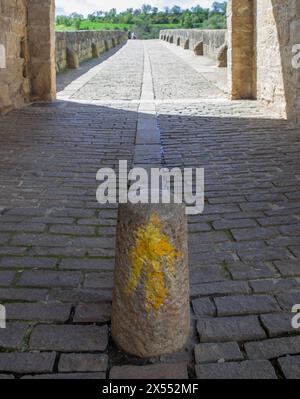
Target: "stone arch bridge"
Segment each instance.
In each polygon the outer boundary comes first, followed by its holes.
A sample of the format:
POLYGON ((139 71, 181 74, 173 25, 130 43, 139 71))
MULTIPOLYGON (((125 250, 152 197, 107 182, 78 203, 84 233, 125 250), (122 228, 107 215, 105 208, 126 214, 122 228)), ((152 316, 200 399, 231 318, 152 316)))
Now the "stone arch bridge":
MULTIPOLYGON (((92 59, 56 77, 54 18, 54 0, 0 0, 0 43, 6 51, 0 70, 0 148, 0 303, 6 306, 7 329, 0 329, 0 378, 155 378, 163 376, 167 378, 300 378, 300 331, 292 327, 292 306, 300 302, 300 252, 299 248, 300 208, 299 70, 294 60, 294 46, 300 43, 300 6, 297 0, 233 0, 229 2, 227 45, 227 68, 217 68, 215 60, 204 55, 195 56, 191 48, 192 32, 161 32, 161 40, 173 33, 173 42, 159 41, 122 40, 103 54, 100 47, 93 46, 92 59), (103 166, 116 168, 119 160, 127 160, 131 164, 162 164, 168 167, 204 167, 206 176, 204 213, 189 219, 189 245, 191 292, 191 338, 182 352, 162 357, 144 360, 128 357, 115 346, 110 337, 110 321, 115 245, 116 208, 98 205, 95 198, 97 170, 103 166)), ((197 40, 197 51, 202 52, 197 40)))

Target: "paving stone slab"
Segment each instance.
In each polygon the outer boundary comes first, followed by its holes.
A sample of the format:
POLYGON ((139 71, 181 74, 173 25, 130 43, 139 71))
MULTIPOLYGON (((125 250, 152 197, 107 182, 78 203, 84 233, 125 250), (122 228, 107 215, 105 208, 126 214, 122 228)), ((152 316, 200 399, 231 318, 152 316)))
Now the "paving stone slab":
POLYGON ((113 287, 113 273, 111 272, 100 272, 96 273, 87 273, 85 277, 84 286, 85 288, 106 289, 112 289, 113 287))
POLYGON ((29 326, 29 324, 21 323, 16 323, 8 322, 5 329, 0 329, 0 348, 7 349, 19 349, 21 346, 24 337, 29 326))
POLYGON ((241 315, 254 314, 269 313, 277 311, 281 311, 274 297, 267 295, 252 295, 250 296, 237 296, 219 297, 214 299, 216 304, 217 310, 219 316, 228 316, 241 315))
POLYGON ((279 261, 275 262, 275 265, 279 270, 282 275, 286 277, 291 277, 300 276, 300 260, 291 260, 287 261, 279 261))
POLYGON ((15 276, 15 272, 11 271, 0 271, 0 286, 5 287, 11 285, 13 281, 15 276))
POLYGON ((62 354, 59 361, 58 368, 58 372, 106 372, 108 365, 108 356, 104 354, 78 354, 72 353, 74 354, 62 354))
POLYGON ((197 322, 197 328, 200 338, 200 342, 216 342, 239 341, 245 341, 249 340, 262 339, 266 337, 266 335, 259 322, 258 318, 254 316, 246 316, 242 317, 222 317, 207 319, 203 318, 197 322))
POLYGON ((296 292, 292 293, 285 293, 276 295, 276 297, 282 309, 291 311, 292 307, 297 304, 300 304, 300 292, 296 292))
POLYGON ((197 268, 195 267, 190 268, 190 283, 191 285, 204 283, 225 280, 224 274, 220 266, 212 265, 208 266, 202 266, 197 268))
POLYGON ((238 241, 247 240, 258 240, 262 239, 263 240, 270 239, 270 238, 278 236, 280 234, 277 229, 272 227, 268 228, 257 227, 257 228, 232 229, 231 232, 233 235, 234 239, 238 241))
POLYGON ((245 344, 245 349, 249 358, 254 360, 259 359, 272 359, 287 355, 300 354, 300 336, 294 336, 296 337, 291 337, 275 338, 257 342, 250 342, 245 344))
POLYGON ((194 312, 195 316, 214 316, 216 313, 216 309, 214 303, 208 298, 199 298, 192 301, 192 305, 194 312))
POLYGON ((31 373, 47 373, 52 372, 56 356, 56 353, 0 353, 0 372, 10 372, 22 374, 31 373))
POLYGON ((26 257, 3 257, 5 258, 0 258, 0 268, 4 268, 25 269, 52 269, 56 266, 57 260, 52 258, 48 258, 26 257))
POLYGON ((244 263, 240 262, 236 262, 231 264, 226 265, 226 267, 232 276, 233 280, 246 280, 260 278, 264 278, 271 277, 275 276, 275 271, 269 266, 261 262, 258 262, 254 264, 244 263))
POLYGON ((81 303, 95 303, 112 302, 112 290, 100 289, 84 289, 80 288, 70 289, 62 289, 58 288, 58 289, 55 288, 50 291, 49 300, 55 300, 68 303, 72 303, 74 305, 81 303))
POLYGON ((299 282, 295 279, 269 279, 265 280, 258 280, 250 281, 249 283, 254 293, 266 293, 273 294, 285 292, 289 292, 295 290, 299 290, 300 286, 299 282))
POLYGON ((260 316, 262 324, 267 331, 269 336, 272 337, 291 334, 292 335, 300 334, 300 330, 295 330, 292 326, 292 319, 295 315, 292 313, 278 313, 274 314, 266 314, 260 316))
POLYGON ((227 294, 247 294, 251 292, 249 286, 246 282, 234 281, 223 281, 221 282, 216 282, 204 284, 191 285, 190 289, 190 293, 191 297, 204 296, 224 295, 227 294))
POLYGON ((223 362, 228 361, 239 360, 243 360, 243 356, 237 343, 235 342, 230 342, 226 343, 211 343, 199 344, 195 346, 195 360, 197 364, 204 363, 223 362))
POLYGON ((270 362, 266 361, 246 361, 238 363, 232 362, 220 364, 214 364, 196 365, 195 369, 197 378, 206 380, 209 379, 277 379, 275 371, 270 362))
POLYGON ((300 356, 289 356, 282 358, 278 359, 278 363, 285 378, 290 379, 295 379, 299 380, 300 378, 300 356))
POLYGON ((101 327, 95 326, 63 325, 37 325, 34 329, 31 335, 30 346, 32 349, 43 350, 52 350, 66 352, 80 352, 99 351, 103 351, 106 349, 108 342, 108 330, 106 325, 101 327))
POLYGON ((65 322, 70 318, 71 307, 68 305, 56 303, 49 304, 45 303, 29 303, 25 304, 21 303, 10 303, 6 305, 6 314, 7 320, 21 320, 28 321, 33 320, 40 321, 65 322))
POLYGON ((184 363, 180 363, 178 364, 162 364, 143 366, 116 366, 111 369, 110 374, 110 379, 175 379, 188 379, 187 369, 187 365, 184 363))
POLYGON ((81 279, 81 275, 79 272, 55 271, 40 271, 25 271, 21 276, 18 282, 18 286, 37 287, 47 288, 50 287, 77 287, 79 284, 81 279))
POLYGON ((74 259, 63 259, 59 267, 62 270, 90 270, 103 271, 107 270, 108 271, 112 271, 114 268, 115 259, 82 259, 76 258, 74 259))
POLYGON ((47 289, 43 289, 11 288, 0 288, 0 299, 4 301, 19 301, 26 302, 41 301, 45 300, 47 295, 48 291, 47 289))
POLYGON ((87 323, 92 323, 96 322, 101 323, 108 323, 111 319, 111 312, 112 308, 111 304, 107 304, 81 304, 76 307, 74 317, 73 319, 75 323, 80 323, 82 322, 87 323))

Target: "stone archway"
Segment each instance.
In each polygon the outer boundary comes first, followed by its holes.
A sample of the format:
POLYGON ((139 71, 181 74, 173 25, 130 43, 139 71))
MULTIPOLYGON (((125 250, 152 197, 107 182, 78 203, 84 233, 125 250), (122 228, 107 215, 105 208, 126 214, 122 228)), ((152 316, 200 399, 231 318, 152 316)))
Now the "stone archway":
POLYGON ((53 100, 56 96, 56 76, 55 53, 55 0, 27 0, 27 10, 28 22, 27 26, 29 63, 28 68, 30 76, 31 88, 31 98, 41 100, 53 100))
POLYGON ((300 112, 299 94, 300 69, 296 70, 292 66, 292 46, 300 42, 300 4, 298 0, 288 0, 284 2, 280 0, 229 0, 228 5, 228 69, 229 91, 232 99, 247 99, 256 98, 270 105, 281 115, 296 120, 300 112))

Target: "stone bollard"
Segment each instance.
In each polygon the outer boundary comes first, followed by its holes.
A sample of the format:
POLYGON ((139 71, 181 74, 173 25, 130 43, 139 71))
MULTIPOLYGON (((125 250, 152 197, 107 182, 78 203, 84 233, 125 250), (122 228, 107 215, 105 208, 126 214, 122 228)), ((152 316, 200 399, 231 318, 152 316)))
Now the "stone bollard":
POLYGON ((189 288, 189 278, 187 236, 187 223, 184 205, 172 204, 120 204, 119 209, 117 235, 116 267, 115 271, 112 318, 112 336, 116 344, 124 351, 130 354, 144 358, 172 353, 182 349, 188 340, 190 327, 189 288))
POLYGON ((227 44, 223 44, 218 50, 217 58, 218 64, 217 66, 221 68, 226 67, 227 67, 227 58, 228 46, 227 44))
POLYGON ((68 68, 72 69, 76 69, 79 68, 79 58, 76 52, 68 48, 67 49, 67 64, 68 68))
POLYGON ((92 57, 95 58, 99 58, 101 50, 100 49, 100 45, 95 43, 92 43, 92 57))
POLYGON ((203 56, 204 54, 204 48, 203 41, 198 41, 200 42, 197 42, 194 48, 194 54, 198 56, 203 56))

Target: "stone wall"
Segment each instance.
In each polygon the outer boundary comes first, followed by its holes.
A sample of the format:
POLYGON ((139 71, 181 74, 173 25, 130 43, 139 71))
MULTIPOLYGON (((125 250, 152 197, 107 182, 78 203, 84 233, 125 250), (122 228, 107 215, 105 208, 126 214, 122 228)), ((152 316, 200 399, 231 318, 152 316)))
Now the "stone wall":
POLYGON ((288 0, 284 1, 278 0, 257 0, 257 19, 256 23, 257 29, 257 96, 264 101, 273 106, 276 111, 287 115, 289 119, 298 120, 300 124, 300 69, 293 68, 292 63, 292 59, 294 55, 292 49, 295 44, 300 44, 300 0, 288 0))
POLYGON ((160 30, 160 39, 165 40, 171 43, 182 46, 183 48, 193 50, 193 52, 199 43, 203 42, 203 54, 215 60, 217 60, 220 48, 226 43, 227 37, 227 30, 209 30, 187 29, 170 29, 166 30, 160 30))
POLYGON ((65 32, 56 32, 56 71, 62 71, 68 68, 77 68, 80 62, 93 58, 99 57, 104 52, 113 47, 126 41, 128 37, 126 32, 117 30, 113 31, 108 30, 106 31, 87 31, 65 32))
POLYGON ((281 116, 286 116, 292 121, 300 122, 300 69, 293 68, 292 63, 293 53, 292 49, 295 44, 300 44, 300 4, 299 0, 241 0, 229 0, 228 5, 228 75, 230 91, 232 99, 249 98, 256 98, 267 104, 281 116))
POLYGON ((255 27, 254 22, 255 14, 255 1, 251 0, 229 0, 228 5, 228 42, 229 46, 228 53, 228 79, 230 96, 232 100, 245 99, 251 99, 256 97, 256 72, 255 49, 255 27))
POLYGON ((26 59, 27 49, 27 31, 26 27, 27 23, 27 15, 26 0, 0 0, 0 45, 2 46, 4 58, 1 63, 6 68, 0 68, 0 111, 4 112, 12 108, 22 105, 25 99, 29 99, 30 85, 26 59))
POLYGON ((54 39, 54 0, 0 0, 0 47, 4 56, 0 63, 0 113, 4 113, 12 109, 20 106, 27 102, 35 100, 51 100, 55 98, 56 92, 55 84, 54 39))

